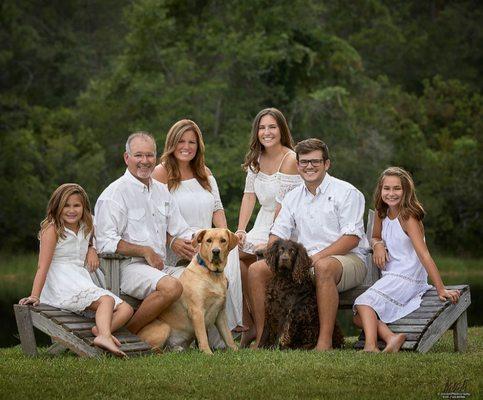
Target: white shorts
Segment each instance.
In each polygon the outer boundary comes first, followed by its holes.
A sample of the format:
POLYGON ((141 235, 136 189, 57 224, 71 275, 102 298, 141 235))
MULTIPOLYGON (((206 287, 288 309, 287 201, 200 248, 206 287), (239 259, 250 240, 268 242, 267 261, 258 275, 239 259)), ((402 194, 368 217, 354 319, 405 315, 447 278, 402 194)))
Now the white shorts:
POLYGON ((165 266, 162 271, 148 265, 145 261, 142 261, 138 258, 133 258, 131 259, 123 260, 121 263, 120 276, 120 288, 123 293, 138 299, 143 300, 150 294, 156 290, 156 287, 159 281, 166 276, 174 276, 178 279, 184 269, 185 268, 165 266))

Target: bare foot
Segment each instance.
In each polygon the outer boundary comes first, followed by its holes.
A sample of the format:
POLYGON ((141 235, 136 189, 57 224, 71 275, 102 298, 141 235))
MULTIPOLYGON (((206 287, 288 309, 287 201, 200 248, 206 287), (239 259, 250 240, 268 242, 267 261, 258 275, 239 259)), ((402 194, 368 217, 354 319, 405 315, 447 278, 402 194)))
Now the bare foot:
POLYGON ((313 349, 316 351, 322 352, 329 351, 333 350, 333 349, 330 345, 330 347, 321 346, 317 346, 313 349))
POLYGON ((323 351, 329 351, 333 350, 332 344, 332 340, 331 340, 328 342, 322 341, 319 339, 314 349, 314 350, 322 352, 323 351))
POLYGON ((393 336, 391 338, 386 344, 386 348, 382 351, 385 353, 397 353, 405 341, 406 339, 406 335, 401 333, 402 334, 396 334, 393 336))
MULTIPOLYGON (((116 345, 116 346, 120 347, 121 346, 121 342, 113 335, 111 335, 112 340, 113 340, 116 345)), ((98 330, 96 326, 94 326, 91 330, 94 336, 99 336, 99 334, 98 330)))
POLYGON ((235 333, 241 333, 246 332, 250 329, 249 328, 243 325, 238 325, 231 331, 235 333))
POLYGON ((250 344, 256 337, 255 329, 253 328, 254 327, 250 328, 246 331, 242 333, 241 338, 240 344, 240 348, 245 348, 249 347, 250 344))
POLYGON ((371 346, 369 347, 364 347, 362 351, 364 352, 371 353, 380 353, 380 351, 378 347, 371 346))
POLYGON ((116 356, 121 357, 127 357, 127 355, 118 348, 112 339, 112 337, 98 336, 94 339, 93 344, 96 346, 110 352, 116 356))
POLYGON ((121 342, 113 335, 111 335, 112 340, 113 340, 116 345, 116 346, 120 347, 121 346, 121 342))

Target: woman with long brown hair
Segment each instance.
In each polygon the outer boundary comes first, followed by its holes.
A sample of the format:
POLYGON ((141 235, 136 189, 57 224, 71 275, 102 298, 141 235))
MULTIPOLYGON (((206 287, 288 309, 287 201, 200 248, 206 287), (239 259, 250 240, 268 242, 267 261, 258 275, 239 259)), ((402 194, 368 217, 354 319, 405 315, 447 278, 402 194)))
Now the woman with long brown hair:
MULTIPOLYGON (((205 164, 205 148, 201 131, 196 123, 186 118, 175 123, 170 129, 166 139, 164 151, 161 157, 160 163, 155 169, 152 176, 159 181, 168 185, 169 190, 175 199, 183 217, 191 228, 195 231, 212 227, 227 228, 227 223, 217 184, 211 172, 205 164)), ((242 324, 242 296, 238 249, 234 249, 230 253, 225 271, 229 283, 226 306, 227 319, 229 328, 233 329, 242 324)), ((191 260, 195 252, 190 242, 168 236, 168 244, 167 265, 174 265, 182 259, 191 260)), ((215 333, 210 332, 209 336, 211 345, 216 347, 221 342, 215 333)))
POLYGON ((255 251, 264 248, 268 240, 270 229, 276 215, 277 203, 281 202, 286 193, 302 182, 297 169, 292 137, 286 120, 282 112, 275 108, 265 108, 258 113, 253 122, 249 149, 242 167, 247 172, 245 188, 240 209, 238 228, 236 233, 240 240, 240 263, 244 295, 243 324, 250 329, 242 335, 241 346, 245 347, 254 337, 253 322, 249 312, 248 299, 247 275, 249 266, 256 260, 255 251), (261 206, 255 222, 251 230, 247 233, 246 229, 257 200, 261 206))

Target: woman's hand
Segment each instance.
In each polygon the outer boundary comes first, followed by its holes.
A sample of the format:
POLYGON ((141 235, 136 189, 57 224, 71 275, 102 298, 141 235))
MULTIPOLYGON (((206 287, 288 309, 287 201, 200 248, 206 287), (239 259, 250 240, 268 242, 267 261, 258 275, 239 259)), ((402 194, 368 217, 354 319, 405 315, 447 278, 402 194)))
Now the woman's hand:
POLYGON ((437 290, 438 296, 441 301, 443 301, 450 300, 454 305, 458 302, 460 295, 460 291, 458 290, 448 290, 444 288, 443 289, 437 290))
POLYGON ((244 246, 246 240, 246 236, 247 234, 245 231, 241 230, 237 230, 235 233, 239 240, 239 241, 238 245, 240 249, 241 248, 244 246))
POLYGON ((98 268, 100 264, 98 255, 95 248, 91 246, 89 246, 86 257, 86 264, 88 268, 89 272, 93 272, 98 268))
POLYGON ((31 305, 35 306, 39 305, 40 301, 40 299, 36 296, 31 296, 33 295, 29 296, 30 297, 20 299, 19 302, 20 305, 27 305, 31 304, 31 305))
POLYGON ((187 260, 191 261, 191 260, 194 256, 196 254, 196 250, 193 246, 191 241, 179 238, 175 239, 174 239, 171 245, 171 249, 180 257, 187 260))
POLYGON ((388 260, 388 254, 383 243, 378 243, 374 245, 373 252, 373 260, 374 264, 380 269, 384 271, 386 263, 388 260))

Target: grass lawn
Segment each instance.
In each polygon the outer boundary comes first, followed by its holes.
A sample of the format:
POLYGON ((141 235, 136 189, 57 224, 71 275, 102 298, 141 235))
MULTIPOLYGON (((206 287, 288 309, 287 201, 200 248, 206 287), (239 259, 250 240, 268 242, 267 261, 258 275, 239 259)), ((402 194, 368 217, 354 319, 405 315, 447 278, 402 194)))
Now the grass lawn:
MULTIPOLYGON (((469 348, 465 354, 453 353, 452 334, 448 332, 429 353, 424 355, 404 352, 396 355, 370 355, 350 350, 356 338, 348 338, 346 349, 323 354, 297 351, 289 352, 249 351, 218 353, 211 358, 194 351, 178 354, 167 354, 136 359, 122 360, 106 357, 99 360, 82 359, 70 354, 52 357, 45 353, 34 359, 24 356, 19 346, 0 349, 0 399, 150 399, 285 399, 375 399, 442 399, 441 392, 470 392, 470 400, 479 398, 482 383, 483 327, 469 328, 469 348)), ((11 304, 19 298, 29 294, 37 263, 37 256, 32 254, 18 256, 0 255, 0 314, 11 313, 11 304)), ((483 260, 436 256, 435 260, 446 284, 468 283, 475 289, 482 286, 483 278, 483 260)), ((15 322, 0 318, 4 332, 12 344, 19 343, 13 336, 16 331, 15 322)), ((474 312, 480 313, 478 292, 472 290, 474 312)))
POLYGON ((471 400, 479 398, 482 383, 483 327, 470 328, 468 352, 461 354, 452 352, 452 335, 449 331, 428 354, 420 354, 403 352, 398 354, 364 354, 350 349, 356 338, 349 338, 348 348, 322 354, 298 351, 280 352, 246 350, 235 352, 220 352, 210 357, 193 350, 185 353, 175 353, 124 360, 107 357, 100 359, 82 359, 70 354, 52 357, 44 353, 39 358, 29 358, 23 355, 19 347, 0 349, 0 399, 50 399, 54 398, 85 399, 256 399, 363 399, 367 398, 400 399, 441 399, 440 393, 449 392, 470 393, 471 400))

